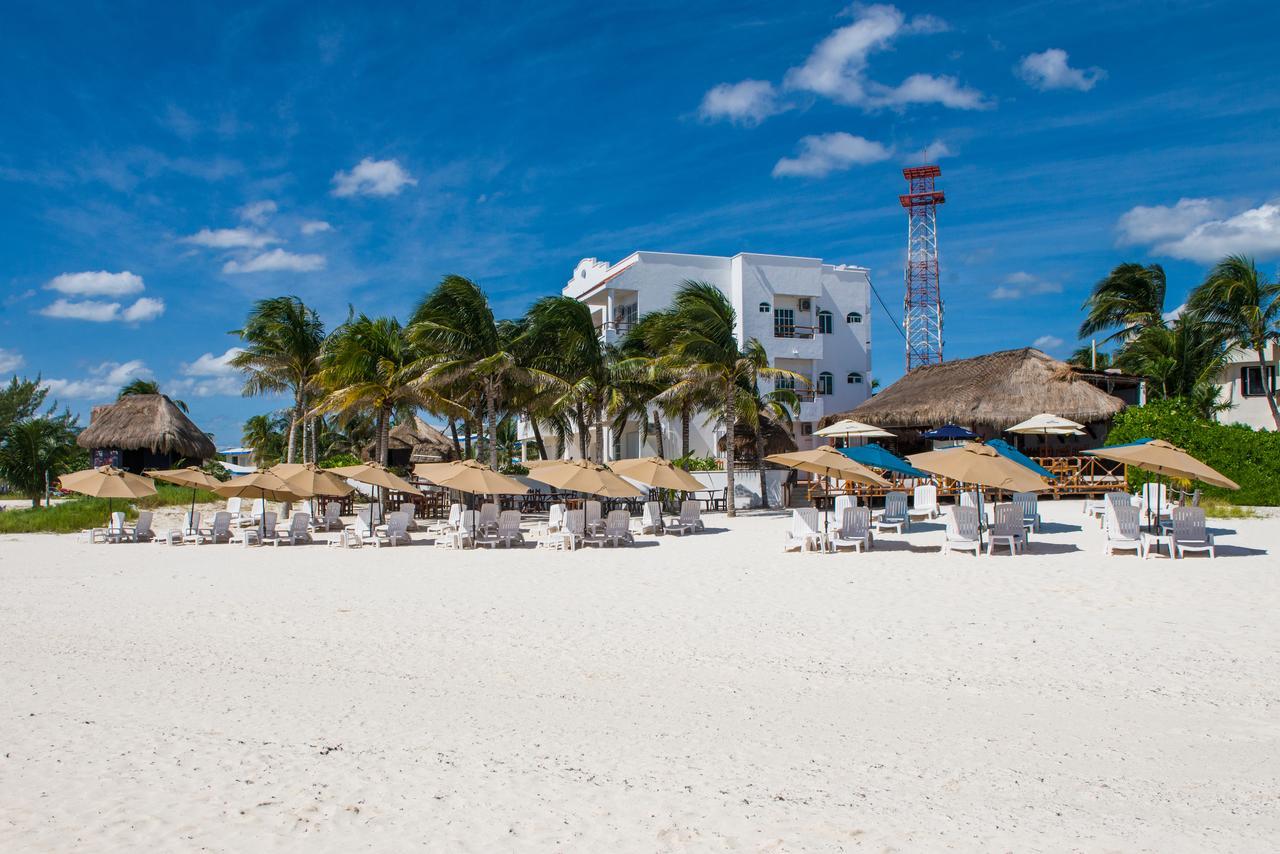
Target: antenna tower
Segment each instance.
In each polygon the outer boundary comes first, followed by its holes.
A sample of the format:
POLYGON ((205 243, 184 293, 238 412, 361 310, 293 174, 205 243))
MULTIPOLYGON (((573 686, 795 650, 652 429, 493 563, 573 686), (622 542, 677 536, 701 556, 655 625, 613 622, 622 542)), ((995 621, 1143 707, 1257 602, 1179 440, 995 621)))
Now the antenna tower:
POLYGON ((940 293, 937 239, 936 206, 945 203, 945 193, 935 188, 935 179, 942 173, 936 164, 903 169, 903 174, 908 183, 908 192, 898 198, 908 214, 908 240, 905 276, 904 329, 906 340, 906 370, 942 362, 943 305, 940 293))

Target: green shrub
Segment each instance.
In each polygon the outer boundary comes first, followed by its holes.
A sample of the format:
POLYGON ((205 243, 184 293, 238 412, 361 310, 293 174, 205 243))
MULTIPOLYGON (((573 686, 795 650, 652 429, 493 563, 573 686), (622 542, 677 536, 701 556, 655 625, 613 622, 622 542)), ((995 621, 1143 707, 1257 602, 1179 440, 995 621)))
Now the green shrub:
MULTIPOLYGON (((156 481, 157 490, 156 494, 139 498, 134 502, 138 508, 151 509, 159 507, 189 505, 192 500, 192 488, 156 481)), ((197 489, 194 500, 198 503, 217 503, 225 500, 213 492, 201 489, 197 489)))
POLYGON ((695 455, 689 455, 672 461, 675 465, 688 471, 717 471, 721 469, 721 465, 719 460, 713 456, 699 457, 695 455))
MULTIPOLYGON (((1280 433, 1253 429, 1240 424, 1224 425, 1201 418, 1191 405, 1179 399, 1167 399, 1124 410, 1116 418, 1107 442, 1112 445, 1129 443, 1144 438, 1163 439, 1185 450, 1241 486, 1239 492, 1198 484, 1205 496, 1226 503, 1242 505, 1280 505, 1280 433)), ((1131 487, 1151 476, 1130 467, 1131 487)))
POLYGON ((337 453, 322 460, 317 464, 322 468, 331 468, 348 466, 360 464, 362 460, 354 454, 348 453, 337 453))
POLYGON ((118 499, 109 504, 108 499, 90 498, 81 498, 67 501, 47 507, 37 508, 12 509, 0 512, 0 533, 75 533, 86 529, 105 526, 109 519, 111 510, 125 511, 127 519, 136 518, 137 512, 128 502, 118 499))

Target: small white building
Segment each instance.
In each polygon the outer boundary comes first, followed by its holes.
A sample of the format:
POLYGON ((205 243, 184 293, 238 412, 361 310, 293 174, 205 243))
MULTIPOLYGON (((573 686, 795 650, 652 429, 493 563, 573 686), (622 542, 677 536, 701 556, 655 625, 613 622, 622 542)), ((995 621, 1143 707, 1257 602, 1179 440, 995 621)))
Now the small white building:
MULTIPOLYGON (((789 370, 809 379, 809 385, 797 384, 795 390, 801 401, 792 433, 802 450, 820 442, 812 433, 824 413, 850 410, 871 395, 870 283, 867 267, 825 264, 819 259, 744 253, 729 257, 639 251, 614 264, 591 258, 581 260, 562 292, 591 306, 601 336, 610 343, 620 340, 641 315, 669 307, 683 281, 702 281, 717 287, 728 297, 736 312, 739 345, 754 337, 765 346, 771 365, 789 370)), ((604 459, 628 458, 657 452, 653 437, 642 443, 640 428, 630 425, 617 436, 607 430, 604 459)), ((697 413, 691 426, 690 453, 719 456, 717 447, 724 428, 708 422, 707 413, 697 413)), ((663 443, 668 457, 680 454, 680 424, 664 421, 663 443)), ((565 454, 577 454, 577 442, 572 438, 566 443, 565 454)), ((532 437, 527 424, 521 425, 521 440, 532 437)))
POLYGON ((252 468, 254 465, 254 452, 252 448, 244 447, 233 447, 217 451, 224 462, 241 467, 248 467, 252 468))
POLYGON ((1219 389, 1218 402, 1227 404, 1228 408, 1218 413, 1217 420, 1225 424, 1241 423, 1256 429, 1275 430, 1276 426, 1267 399, 1267 393, 1276 394, 1277 367, 1280 362, 1280 345, 1271 341, 1263 355, 1267 357, 1265 363, 1259 362, 1256 352, 1234 350, 1228 363, 1220 372, 1217 382, 1219 389))

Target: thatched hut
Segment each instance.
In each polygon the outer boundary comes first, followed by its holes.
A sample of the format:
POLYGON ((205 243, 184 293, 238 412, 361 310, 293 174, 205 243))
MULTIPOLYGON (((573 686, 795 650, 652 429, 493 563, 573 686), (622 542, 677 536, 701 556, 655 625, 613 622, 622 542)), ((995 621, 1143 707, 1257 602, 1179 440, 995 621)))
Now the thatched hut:
MULTIPOLYGON (((765 442, 765 455, 796 451, 798 447, 791 434, 782 424, 766 416, 761 419, 761 427, 765 442)), ((757 462, 756 436, 755 429, 740 420, 734 431, 734 448, 735 460, 740 463, 757 462)), ((718 451, 722 453, 726 450, 725 436, 720 436, 717 445, 718 451)))
POLYGON ((198 465, 216 456, 216 448, 209 436, 199 429, 182 410, 164 394, 130 394, 112 404, 96 406, 92 409, 90 425, 76 438, 78 445, 91 451, 93 466, 109 464, 139 474, 145 469, 167 469, 185 465, 198 465))
MULTIPOLYGON (((457 457, 454 443, 440 431, 416 416, 411 421, 399 424, 391 429, 388 436, 388 455, 387 466, 392 467, 406 467, 417 463, 450 461, 457 457)), ((362 448, 362 457, 371 460, 376 452, 376 443, 371 443, 362 448)))
POLYGON ((1124 401, 1099 388, 1068 365, 1034 348, 1020 348, 918 368, 852 410, 823 417, 821 427, 845 417, 872 424, 898 434, 902 448, 920 444, 919 431, 949 423, 965 426, 987 439, 1001 436, 1004 429, 1040 413, 1051 413, 1079 422, 1088 428, 1089 435, 1076 442, 1052 437, 1047 444, 1033 438, 1035 447, 1045 444, 1066 450, 1075 445, 1094 446, 1107 435, 1112 417, 1127 406, 1124 401))

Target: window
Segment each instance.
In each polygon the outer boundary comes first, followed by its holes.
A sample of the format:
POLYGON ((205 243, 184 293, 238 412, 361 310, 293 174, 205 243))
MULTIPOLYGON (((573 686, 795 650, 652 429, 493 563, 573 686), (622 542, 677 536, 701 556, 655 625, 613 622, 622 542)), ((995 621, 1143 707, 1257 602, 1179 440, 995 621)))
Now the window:
POLYGON ((775 389, 795 390, 796 385, 794 377, 786 376, 780 376, 775 381, 775 389))
POLYGON ((638 321, 638 303, 632 303, 631 304, 620 306, 615 309, 615 323, 620 331, 626 331, 638 321))
POLYGON ((1268 390, 1274 394, 1276 387, 1276 367, 1266 365, 1267 386, 1265 390, 1263 385, 1262 370, 1261 366, 1246 366, 1241 368, 1241 375, 1242 395, 1247 396, 1265 396, 1268 390))
POLYGON ((771 309, 770 303, 766 302, 761 302, 758 309, 760 313, 768 313, 771 309))
POLYGON ((794 338, 796 333, 795 322, 795 313, 794 309, 786 308, 778 308, 774 310, 774 337, 785 338, 794 338))
POLYGON ((847 383, 852 384, 861 384, 863 381, 863 375, 858 372, 850 372, 847 376, 847 383))
POLYGON ((846 322, 851 324, 856 323, 863 323, 863 317, 861 313, 855 312, 849 312, 846 316, 846 322))
POLYGON ((833 329, 833 314, 829 311, 821 310, 817 313, 818 325, 818 332, 821 334, 831 334, 833 329))
POLYGON ((829 372, 823 372, 819 374, 817 384, 817 393, 820 395, 831 395, 833 392, 833 375, 829 372))
POLYGON ((802 422, 801 427, 801 432, 802 436, 809 436, 813 434, 813 424, 809 422, 802 422))

